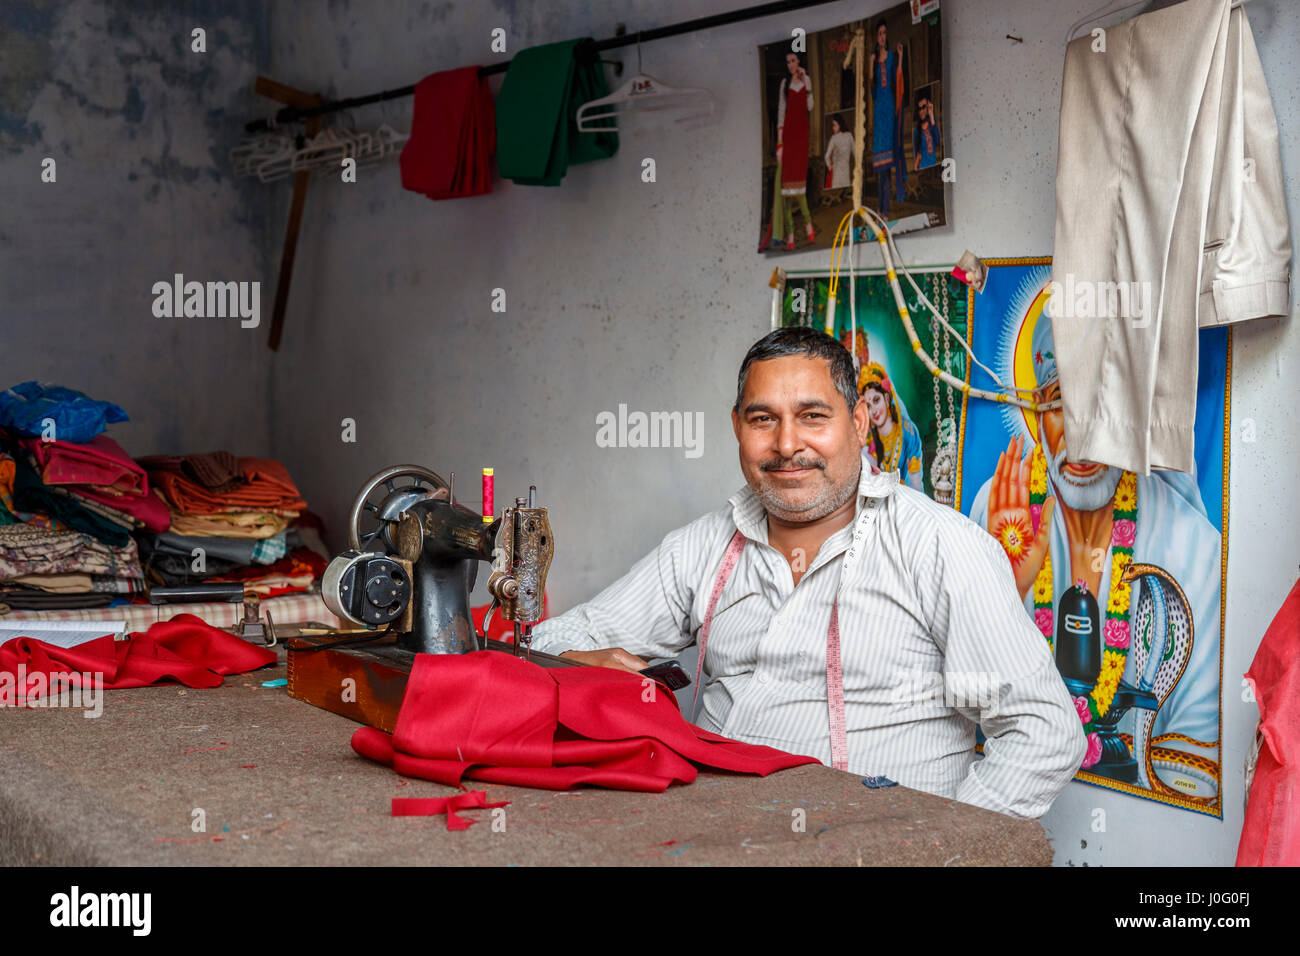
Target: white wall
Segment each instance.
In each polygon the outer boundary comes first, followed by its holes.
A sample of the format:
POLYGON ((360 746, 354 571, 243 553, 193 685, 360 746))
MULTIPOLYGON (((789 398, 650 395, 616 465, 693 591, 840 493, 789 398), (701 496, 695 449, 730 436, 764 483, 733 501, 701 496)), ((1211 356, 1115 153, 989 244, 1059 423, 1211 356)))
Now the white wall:
MULTIPOLYGON (((755 254, 760 176, 756 45, 871 15, 882 3, 838 3, 644 46, 644 69, 670 83, 706 86, 722 99, 724 112, 712 130, 686 136, 664 125, 631 126, 615 159, 571 170, 561 189, 498 185, 492 196, 437 204, 401 190, 396 166, 364 172, 355 186, 323 181, 312 186, 283 351, 272 364, 274 446, 342 544, 340 521, 362 479, 385 464, 411 461, 461 476, 461 498, 477 506, 477 474, 484 464, 496 467, 498 502, 537 484, 559 542, 549 584, 553 613, 569 608, 614 580, 670 530, 719 505, 742 483, 728 417, 737 367, 747 347, 767 330, 771 261, 755 254), (704 455, 689 461, 679 449, 597 449, 594 417, 622 403, 633 409, 704 412, 704 455), (643 157, 656 158, 658 183, 640 182, 643 157), (340 420, 358 422, 357 443, 340 442, 340 420), (507 314, 489 310, 495 287, 507 289, 507 314)), ((1295 470, 1300 421, 1293 408, 1300 339, 1292 321, 1254 323, 1235 333, 1232 420, 1255 419, 1258 441, 1233 441, 1223 716, 1225 818, 1221 821, 1073 783, 1045 819, 1061 864, 1231 864, 1242 822, 1242 767, 1258 710, 1240 699, 1240 677, 1296 573, 1300 520, 1295 470), (1105 810, 1107 832, 1092 830, 1096 808, 1105 810)), ((952 262, 968 247, 984 258, 1049 254, 1052 247, 1057 124, 1064 31, 1099 2, 945 0, 947 146, 959 164, 948 227, 899 239, 909 263, 952 262)), ((276 3, 271 11, 272 75, 294 86, 347 96, 408 84, 431 71, 493 60, 486 47, 492 27, 506 27, 511 50, 578 35, 609 36, 621 20, 633 31, 743 5, 745 0, 592 3, 303 3, 276 3)), ((1292 219, 1298 219, 1294 173, 1300 166, 1300 112, 1296 95, 1300 7, 1285 0, 1253 0, 1249 8, 1282 129, 1292 219)), ((409 101, 357 111, 357 122, 408 125, 409 101)), ((792 269, 824 266, 828 256, 811 254, 783 260, 792 269)))

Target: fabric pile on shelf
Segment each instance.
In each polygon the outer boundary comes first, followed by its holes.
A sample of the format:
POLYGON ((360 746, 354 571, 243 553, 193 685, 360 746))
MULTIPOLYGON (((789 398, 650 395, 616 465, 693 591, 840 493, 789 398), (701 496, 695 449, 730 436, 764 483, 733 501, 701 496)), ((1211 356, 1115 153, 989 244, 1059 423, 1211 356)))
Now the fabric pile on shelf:
POLYGON ((0 392, 0 602, 14 608, 39 609, 102 607, 113 603, 114 598, 143 592, 144 585, 137 545, 131 534, 134 529, 167 529, 167 509, 151 494, 146 474, 104 430, 109 423, 128 420, 122 408, 66 388, 28 382, 0 392))
POLYGON ((224 450, 200 454, 148 456, 139 460, 170 515, 170 529, 138 536, 147 576, 156 585, 173 587, 202 583, 242 583, 247 591, 267 597, 308 590, 324 571, 328 554, 319 535, 319 522, 303 514, 307 507, 285 467, 274 460, 236 456, 224 450))

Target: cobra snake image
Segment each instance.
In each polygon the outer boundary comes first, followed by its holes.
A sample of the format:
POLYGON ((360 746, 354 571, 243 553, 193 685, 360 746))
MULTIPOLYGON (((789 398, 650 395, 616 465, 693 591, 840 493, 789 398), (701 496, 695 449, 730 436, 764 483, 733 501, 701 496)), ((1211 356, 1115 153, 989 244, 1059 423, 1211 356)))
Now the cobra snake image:
MULTIPOLYGON (((1126 569, 1123 581, 1141 583, 1132 616, 1134 673, 1138 688, 1154 695, 1162 707, 1184 672, 1194 644, 1194 622, 1189 602, 1175 579, 1164 569, 1152 564, 1133 563, 1126 569)), ((1136 710, 1132 750, 1138 764, 1139 783, 1146 788, 1197 802, 1211 803, 1218 800, 1219 765, 1203 757, 1177 749, 1152 746, 1151 732, 1158 710, 1136 710), (1203 781, 1212 781, 1216 792, 1209 796, 1193 796, 1170 787, 1155 772, 1154 762, 1168 765, 1175 764, 1183 771, 1203 781)), ((1202 746, 1206 744, 1175 733, 1162 735, 1161 739, 1181 739, 1202 746)))

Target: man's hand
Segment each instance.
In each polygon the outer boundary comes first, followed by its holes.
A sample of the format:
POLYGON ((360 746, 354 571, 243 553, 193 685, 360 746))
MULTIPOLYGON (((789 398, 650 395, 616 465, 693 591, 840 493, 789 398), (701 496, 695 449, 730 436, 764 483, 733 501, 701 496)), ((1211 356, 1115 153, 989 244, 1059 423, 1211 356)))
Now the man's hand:
POLYGON ((607 667, 637 673, 649 666, 647 662, 621 648, 614 648, 605 650, 589 651, 569 651, 563 652, 558 656, 589 666, 596 666, 607 667))

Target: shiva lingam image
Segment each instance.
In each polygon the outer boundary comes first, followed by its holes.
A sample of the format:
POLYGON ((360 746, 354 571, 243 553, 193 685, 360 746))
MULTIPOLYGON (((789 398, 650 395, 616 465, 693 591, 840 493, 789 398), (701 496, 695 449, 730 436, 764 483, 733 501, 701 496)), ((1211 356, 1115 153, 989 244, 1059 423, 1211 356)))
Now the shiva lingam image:
MULTIPOLYGON (((1098 603, 1082 578, 1061 597, 1057 615, 1056 664, 1072 697, 1085 697, 1093 691, 1101 672, 1103 656, 1101 623, 1098 603)), ((1161 703, 1151 692, 1133 686, 1121 679, 1108 711, 1094 723, 1101 743, 1101 757, 1089 772, 1124 782, 1137 783, 1139 779, 1139 764, 1117 729, 1129 709, 1138 708, 1156 711, 1161 703)))

